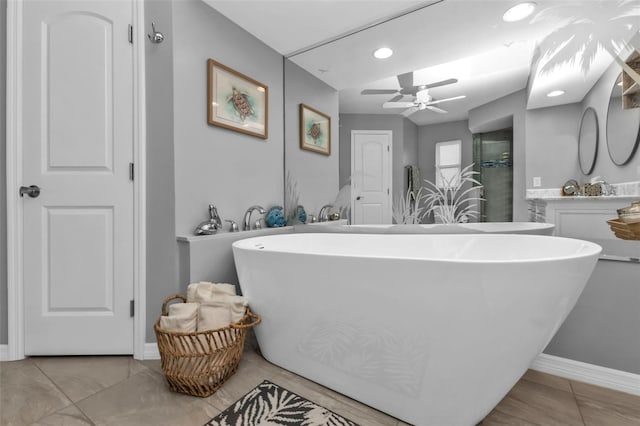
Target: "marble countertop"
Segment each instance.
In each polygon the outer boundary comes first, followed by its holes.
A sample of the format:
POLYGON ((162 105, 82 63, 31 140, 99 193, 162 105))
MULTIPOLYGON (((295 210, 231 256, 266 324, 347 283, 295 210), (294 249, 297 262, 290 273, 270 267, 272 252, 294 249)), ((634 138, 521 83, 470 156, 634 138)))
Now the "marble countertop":
POLYGON ((525 199, 528 200, 539 200, 550 201, 554 200, 591 201, 604 201, 613 200, 617 201, 640 200, 640 181, 636 182, 629 182, 614 184, 610 184, 616 190, 616 195, 598 196, 562 196, 562 188, 545 188, 527 189, 525 199))

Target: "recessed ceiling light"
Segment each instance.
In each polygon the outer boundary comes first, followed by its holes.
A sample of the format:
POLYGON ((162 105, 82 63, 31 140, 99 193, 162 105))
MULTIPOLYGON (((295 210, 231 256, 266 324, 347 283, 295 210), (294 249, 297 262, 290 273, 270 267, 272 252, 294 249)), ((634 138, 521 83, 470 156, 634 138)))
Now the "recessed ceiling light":
POLYGON ((560 96, 566 93, 565 92, 564 90, 556 90, 549 92, 547 95, 547 97, 555 97, 560 96))
POLYGON ((373 56, 378 59, 384 59, 388 58, 393 55, 393 53, 392 49, 385 47, 383 47, 378 49, 373 52, 373 56))
POLYGON ((503 15, 503 20, 506 22, 514 22, 519 21, 525 18, 531 14, 534 10, 536 6, 536 2, 524 2, 516 5, 507 10, 503 15))

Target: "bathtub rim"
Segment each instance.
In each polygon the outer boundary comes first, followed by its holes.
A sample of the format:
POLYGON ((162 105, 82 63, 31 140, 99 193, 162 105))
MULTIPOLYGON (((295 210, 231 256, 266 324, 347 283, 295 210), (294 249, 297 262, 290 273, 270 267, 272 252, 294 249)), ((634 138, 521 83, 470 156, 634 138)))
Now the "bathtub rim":
POLYGON ((235 241, 232 245, 232 250, 242 250, 260 252, 278 253, 292 255, 306 255, 324 257, 341 257, 357 259, 369 259, 399 261, 403 260, 410 261, 454 263, 463 264, 531 264, 578 259, 593 256, 598 257, 604 249, 598 244, 590 241, 572 238, 542 235, 473 233, 463 234, 385 234, 365 233, 353 234, 314 232, 316 233, 299 233, 275 235, 267 235, 259 237, 252 237, 235 241), (431 238, 462 238, 479 237, 483 239, 500 239, 511 238, 528 240, 529 239, 545 239, 577 241, 588 248, 580 253, 553 257, 542 257, 530 259, 469 259, 431 258, 407 256, 390 256, 368 255, 301 251, 283 250, 271 250, 248 246, 253 242, 257 242, 266 239, 279 239, 310 238, 317 236, 334 236, 326 238, 363 238, 363 236, 375 236, 379 238, 406 238, 410 237, 431 238), (343 235, 346 237, 334 237, 337 235, 343 235))

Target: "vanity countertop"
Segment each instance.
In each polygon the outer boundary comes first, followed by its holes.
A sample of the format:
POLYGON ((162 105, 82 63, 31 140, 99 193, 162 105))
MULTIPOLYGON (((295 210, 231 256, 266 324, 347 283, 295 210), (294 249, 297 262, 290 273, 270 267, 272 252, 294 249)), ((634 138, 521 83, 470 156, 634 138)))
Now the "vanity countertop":
POLYGON ((527 189, 525 199, 532 201, 545 201, 568 200, 576 202, 585 201, 611 201, 622 202, 640 200, 640 181, 638 182, 629 182, 614 184, 610 185, 616 190, 616 195, 594 196, 563 196, 561 188, 543 188, 527 189))
POLYGON ((553 195, 551 196, 532 196, 534 197, 527 196, 525 200, 538 201, 572 201, 576 202, 585 201, 609 201, 624 202, 636 200, 640 200, 640 195, 623 195, 601 196, 571 196, 553 195))

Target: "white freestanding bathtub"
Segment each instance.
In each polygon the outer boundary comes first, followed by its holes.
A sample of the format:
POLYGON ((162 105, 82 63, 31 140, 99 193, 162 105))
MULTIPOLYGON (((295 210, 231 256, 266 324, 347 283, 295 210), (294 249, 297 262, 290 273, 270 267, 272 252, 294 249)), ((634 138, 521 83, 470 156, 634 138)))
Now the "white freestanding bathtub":
POLYGON ((405 421, 417 425, 457 426, 474 425, 484 418, 519 379, 550 340, 573 307, 594 267, 601 249, 598 245, 586 241, 546 236, 514 235, 381 235, 325 233, 318 234, 306 233, 249 238, 232 244, 241 289, 255 312, 262 316, 262 323, 255 330, 263 356, 271 362, 405 421))

